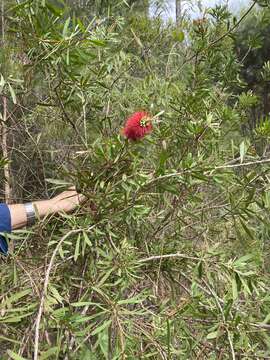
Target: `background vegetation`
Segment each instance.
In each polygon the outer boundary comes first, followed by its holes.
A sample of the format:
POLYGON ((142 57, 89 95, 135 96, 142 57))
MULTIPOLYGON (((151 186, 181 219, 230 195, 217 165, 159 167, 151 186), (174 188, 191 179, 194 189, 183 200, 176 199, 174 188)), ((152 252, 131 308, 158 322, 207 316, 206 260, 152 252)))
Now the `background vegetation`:
POLYGON ((2 3, 0 64, 2 176, 2 201, 15 202, 50 197, 72 183, 87 196, 87 202, 72 215, 61 214, 38 222, 33 228, 14 232, 10 237, 10 256, 0 259, 0 359, 72 359, 270 359, 269 237, 270 227, 269 141, 270 131, 269 114, 270 68, 269 49, 270 9, 268 0, 253 1, 236 19, 224 5, 209 9, 201 18, 193 20, 178 10, 177 22, 164 22, 161 18, 149 16, 149 1, 71 1, 29 0, 18 2, 10 0, 2 3), (119 134, 128 115, 142 109, 158 115, 152 135, 138 142, 128 142, 119 134))

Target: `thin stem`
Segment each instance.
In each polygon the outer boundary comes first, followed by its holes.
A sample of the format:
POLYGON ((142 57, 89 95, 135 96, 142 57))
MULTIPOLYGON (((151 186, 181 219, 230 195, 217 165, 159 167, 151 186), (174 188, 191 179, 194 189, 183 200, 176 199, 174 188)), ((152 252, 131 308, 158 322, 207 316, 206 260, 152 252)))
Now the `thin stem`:
POLYGON ((163 259, 170 258, 180 258, 194 260, 201 260, 199 261, 203 260, 197 257, 187 256, 189 255, 179 253, 175 253, 173 254, 157 255, 142 259, 138 260, 139 263, 149 262, 150 261, 163 259))
MULTIPOLYGON (((6 124, 7 120, 7 98, 4 96, 2 96, 3 112, 3 118, 2 122, 0 126, 1 136, 1 144, 3 156, 7 161, 4 166, 4 172, 5 182, 4 189, 5 197, 5 201, 7 204, 11 203, 12 196, 11 191, 11 187, 10 182, 11 184, 10 173, 10 165, 8 161, 8 156, 7 141, 8 133, 6 124)), ((4 7, 4 1, 2 1, 1 11, 2 33, 2 47, 5 52, 5 28, 4 7)))

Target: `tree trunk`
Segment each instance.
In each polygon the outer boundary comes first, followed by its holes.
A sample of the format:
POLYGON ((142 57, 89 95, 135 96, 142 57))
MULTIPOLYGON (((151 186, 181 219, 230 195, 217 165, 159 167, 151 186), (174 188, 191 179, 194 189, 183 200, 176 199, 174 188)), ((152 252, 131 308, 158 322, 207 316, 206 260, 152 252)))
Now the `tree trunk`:
MULTIPOLYGON (((6 121, 7 123, 7 99, 5 95, 2 95, 2 121, 0 125, 1 143, 2 152, 4 159, 8 160, 7 135, 8 135, 7 126, 6 121)), ((10 166, 8 161, 4 166, 4 171, 5 183, 4 187, 5 201, 7 204, 11 203, 12 193, 11 195, 10 174, 10 166)), ((1 11, 2 35, 2 50, 4 53, 4 57, 5 55, 5 28, 4 5, 4 1, 2 1, 1 11)), ((5 74, 5 71, 3 71, 3 74, 5 74)))
POLYGON ((182 13, 182 0, 175 0, 176 16, 176 23, 180 24, 181 23, 182 13))

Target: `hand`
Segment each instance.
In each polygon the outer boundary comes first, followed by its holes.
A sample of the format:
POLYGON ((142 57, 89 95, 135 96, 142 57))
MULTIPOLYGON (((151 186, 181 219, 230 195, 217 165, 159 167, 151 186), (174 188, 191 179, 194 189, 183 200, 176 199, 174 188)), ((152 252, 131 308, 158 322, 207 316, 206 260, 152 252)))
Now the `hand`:
POLYGON ((61 193, 55 197, 50 200, 49 201, 53 212, 60 212, 62 211, 68 213, 73 211, 79 204, 83 203, 86 199, 86 198, 83 194, 79 194, 76 190, 74 186, 61 193))

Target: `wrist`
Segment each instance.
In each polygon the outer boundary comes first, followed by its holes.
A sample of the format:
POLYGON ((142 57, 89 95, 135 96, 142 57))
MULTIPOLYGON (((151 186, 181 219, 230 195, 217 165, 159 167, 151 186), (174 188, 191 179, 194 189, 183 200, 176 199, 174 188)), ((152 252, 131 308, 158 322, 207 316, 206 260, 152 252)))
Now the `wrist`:
POLYGON ((32 202, 28 202, 28 203, 23 204, 25 212, 26 216, 26 224, 27 226, 31 226, 35 223, 37 215, 36 212, 36 210, 33 203, 32 202))

